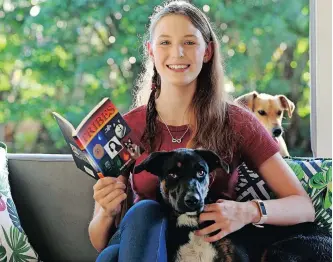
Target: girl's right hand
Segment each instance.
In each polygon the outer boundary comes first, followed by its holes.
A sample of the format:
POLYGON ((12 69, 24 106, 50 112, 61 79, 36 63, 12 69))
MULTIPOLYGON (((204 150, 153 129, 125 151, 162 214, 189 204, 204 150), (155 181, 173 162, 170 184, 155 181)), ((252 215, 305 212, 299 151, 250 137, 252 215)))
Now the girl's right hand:
POLYGON ((99 179, 93 187, 94 192, 93 197, 97 203, 101 206, 104 212, 103 213, 107 216, 113 217, 117 215, 121 210, 121 204, 127 197, 126 192, 125 194, 126 187, 125 183, 126 179, 120 175, 118 178, 110 177, 106 177, 99 179))

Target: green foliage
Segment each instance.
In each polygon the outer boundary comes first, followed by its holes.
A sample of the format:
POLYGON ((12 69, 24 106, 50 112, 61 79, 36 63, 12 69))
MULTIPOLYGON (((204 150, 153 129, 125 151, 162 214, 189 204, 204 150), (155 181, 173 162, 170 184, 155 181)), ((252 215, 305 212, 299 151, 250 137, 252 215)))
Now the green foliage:
MULTIPOLYGON (((13 123, 16 128, 20 128, 20 123, 26 119, 33 119, 40 122, 42 127, 29 150, 35 152, 67 152, 65 143, 50 113, 56 111, 64 115, 76 126, 89 110, 106 95, 114 100, 123 113, 131 106, 134 83, 141 69, 143 46, 142 39, 153 7, 162 1, 152 0, 102 0, 50 1, 28 0, 6 1, 0 0, 0 44, 0 123, 13 123), (136 61, 132 64, 128 61, 132 56, 136 61)), ((296 103, 296 112, 291 121, 285 121, 286 139, 291 155, 310 155, 309 132, 309 117, 310 113, 309 100, 309 8, 307 0, 293 1, 282 0, 264 1, 197 0, 192 2, 202 9, 207 10, 206 4, 210 7, 207 14, 214 25, 220 39, 225 62, 226 80, 230 92, 234 97, 253 90, 274 94, 284 94, 296 103)), ((21 136, 9 146, 9 151, 27 151, 26 140, 32 138, 21 136)))
MULTIPOLYGON (((13 251, 9 261, 18 262, 26 262, 30 261, 35 258, 28 255, 24 254, 31 249, 28 242, 27 237, 27 236, 19 231, 16 227, 12 226, 10 228, 10 232, 6 232, 3 226, 1 226, 5 237, 5 240, 12 251, 13 251)), ((3 252, 3 248, 2 251, 2 256, 4 256, 3 252)))
POLYGON ((0 261, 2 262, 6 262, 7 260, 6 250, 4 246, 0 246, 0 261))
POLYGON ((300 157, 302 158, 287 158, 285 159, 287 163, 292 169, 303 186, 303 187, 311 199, 315 210, 315 223, 331 231, 332 221, 332 159, 317 159, 309 158, 309 159, 300 157))
POLYGON ((325 192, 324 203, 323 205, 325 209, 326 209, 332 206, 332 166, 326 168, 324 167, 323 166, 323 171, 321 172, 316 173, 310 180, 310 186, 315 189, 320 190, 324 190, 325 192))

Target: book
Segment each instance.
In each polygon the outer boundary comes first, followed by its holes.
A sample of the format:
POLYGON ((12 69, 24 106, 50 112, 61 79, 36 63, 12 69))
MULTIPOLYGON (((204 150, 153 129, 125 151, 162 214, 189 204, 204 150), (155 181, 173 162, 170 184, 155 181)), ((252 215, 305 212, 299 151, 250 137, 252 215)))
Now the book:
POLYGON ((71 151, 75 163, 77 167, 95 179, 99 179, 107 176, 116 177, 134 168, 135 161, 144 151, 140 141, 133 133, 130 127, 126 122, 112 101, 108 98, 104 98, 101 102, 97 104, 81 122, 76 129, 73 126, 68 120, 56 112, 52 113, 59 126, 62 133, 71 151))

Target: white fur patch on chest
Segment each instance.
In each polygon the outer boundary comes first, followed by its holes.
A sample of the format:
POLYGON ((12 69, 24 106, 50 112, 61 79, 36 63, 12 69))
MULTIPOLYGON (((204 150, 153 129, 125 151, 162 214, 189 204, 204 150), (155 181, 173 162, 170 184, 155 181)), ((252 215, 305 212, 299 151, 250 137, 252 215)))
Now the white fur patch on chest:
POLYGON ((189 216, 185 213, 186 214, 181 214, 177 219, 177 226, 179 227, 184 226, 197 227, 198 225, 198 219, 197 217, 193 217, 189 216))
POLYGON ((189 235, 189 242, 186 244, 180 247, 177 253, 176 260, 174 261, 179 262, 191 262, 195 261, 202 262, 213 262, 215 257, 217 256, 217 253, 211 243, 204 241, 204 239, 202 236, 198 236, 194 235, 195 234, 191 232, 189 235))

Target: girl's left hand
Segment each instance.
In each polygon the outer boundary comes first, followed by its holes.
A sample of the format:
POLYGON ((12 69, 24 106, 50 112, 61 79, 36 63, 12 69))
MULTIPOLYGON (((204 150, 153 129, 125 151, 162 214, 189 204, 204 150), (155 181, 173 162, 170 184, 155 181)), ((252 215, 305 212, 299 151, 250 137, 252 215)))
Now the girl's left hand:
POLYGON ((199 219, 199 223, 206 221, 215 221, 215 223, 205 228, 196 231, 195 234, 199 236, 203 236, 221 229, 219 233, 210 237, 205 237, 205 241, 210 242, 214 242, 224 237, 229 234, 238 230, 245 226, 247 224, 251 223, 258 215, 259 210, 257 210, 256 203, 252 202, 239 202, 227 200, 219 200, 215 203, 206 205, 204 209, 204 212, 200 214, 199 219))

